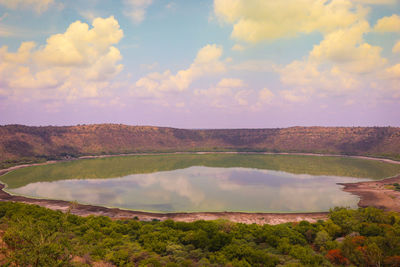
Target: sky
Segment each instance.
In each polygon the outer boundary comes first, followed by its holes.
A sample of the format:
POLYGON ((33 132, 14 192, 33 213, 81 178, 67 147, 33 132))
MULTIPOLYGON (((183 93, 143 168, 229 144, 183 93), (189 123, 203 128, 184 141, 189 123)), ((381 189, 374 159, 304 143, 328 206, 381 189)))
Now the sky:
POLYGON ((0 124, 51 125, 69 125, 99 123, 119 123, 131 125, 147 125, 186 128, 268 128, 298 126, 400 126, 400 0, 120 0, 87 0, 83 1, 59 0, 0 0, 0 124))

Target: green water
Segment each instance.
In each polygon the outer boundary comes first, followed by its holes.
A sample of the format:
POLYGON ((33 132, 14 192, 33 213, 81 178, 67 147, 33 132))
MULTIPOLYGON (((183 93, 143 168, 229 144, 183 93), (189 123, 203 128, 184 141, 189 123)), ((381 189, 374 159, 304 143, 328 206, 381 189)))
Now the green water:
POLYGON ((7 191, 12 193, 37 197, 61 199, 91 204, 141 210, 169 212, 182 211, 224 211, 277 212, 313 211, 323 211, 335 206, 346 206, 355 207, 358 201, 357 197, 342 191, 337 183, 354 182, 389 177, 400 173, 400 165, 376 161, 352 158, 284 155, 236 154, 175 154, 171 155, 149 155, 87 159, 19 169, 0 177, 1 181, 7 184, 7 191))

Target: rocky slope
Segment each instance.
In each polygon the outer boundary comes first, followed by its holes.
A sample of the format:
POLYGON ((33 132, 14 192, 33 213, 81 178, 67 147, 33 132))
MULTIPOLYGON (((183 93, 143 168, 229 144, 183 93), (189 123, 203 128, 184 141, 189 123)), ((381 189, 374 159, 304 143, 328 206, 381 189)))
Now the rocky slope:
POLYGON ((300 152, 363 155, 400 159, 400 128, 392 127, 299 127, 268 129, 238 129, 196 130, 142 126, 131 126, 116 124, 98 124, 94 125, 86 125, 55 127, 56 126, 36 127, 17 125, 0 126, 0 167, 6 167, 17 163, 89 155, 114 154, 144 152, 199 151, 256 151, 279 152, 300 152))

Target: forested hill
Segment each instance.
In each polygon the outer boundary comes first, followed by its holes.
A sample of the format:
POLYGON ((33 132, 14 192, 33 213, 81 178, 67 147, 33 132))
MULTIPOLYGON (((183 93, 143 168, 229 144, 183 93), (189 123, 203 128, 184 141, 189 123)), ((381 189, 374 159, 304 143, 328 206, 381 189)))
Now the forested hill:
POLYGON ((146 152, 199 151, 256 151, 279 152, 304 152, 361 155, 381 156, 400 159, 400 128, 392 127, 299 127, 268 129, 224 129, 196 130, 142 126, 131 126, 116 124, 98 124, 94 125, 86 125, 55 127, 54 126, 36 127, 17 125, 0 126, 0 162, 2 167, 24 161, 34 160, 57 159, 68 156, 75 157, 85 155, 116 154, 123 153, 146 152))

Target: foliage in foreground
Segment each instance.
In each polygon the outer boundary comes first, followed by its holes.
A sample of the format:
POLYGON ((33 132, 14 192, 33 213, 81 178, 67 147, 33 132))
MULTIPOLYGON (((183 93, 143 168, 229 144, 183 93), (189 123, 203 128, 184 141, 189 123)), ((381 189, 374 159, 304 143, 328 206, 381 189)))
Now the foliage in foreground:
POLYGON ((17 203, 2 202, 0 206, 1 248, 0 263, 6 266, 89 266, 96 262, 103 261, 119 266, 302 266, 321 266, 344 265, 367 266, 400 266, 400 215, 393 213, 389 213, 373 208, 354 210, 343 208, 336 208, 330 212, 330 219, 311 224, 307 222, 281 224, 276 226, 268 225, 248 225, 221 220, 215 221, 197 221, 192 223, 176 222, 169 220, 162 222, 157 221, 145 222, 134 220, 112 220, 106 217, 90 216, 86 218, 54 211, 36 206, 17 203))

